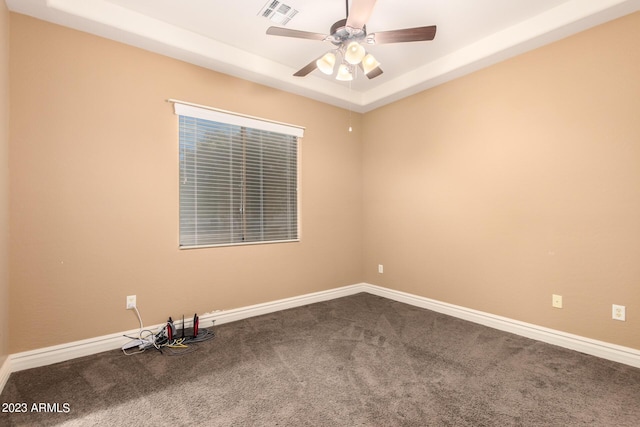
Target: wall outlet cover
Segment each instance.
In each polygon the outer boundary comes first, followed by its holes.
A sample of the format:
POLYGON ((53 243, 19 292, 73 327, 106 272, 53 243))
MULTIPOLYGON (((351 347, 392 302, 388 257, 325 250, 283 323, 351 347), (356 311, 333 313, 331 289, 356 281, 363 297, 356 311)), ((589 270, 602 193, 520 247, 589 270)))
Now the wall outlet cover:
POLYGON ((560 295, 553 294, 552 297, 552 307, 557 308, 562 308, 563 306, 562 296, 560 295))
POLYGON ((126 309, 132 309, 136 307, 136 295, 131 295, 126 297, 126 309))
POLYGON ((625 306, 613 304, 612 307, 612 319, 621 321, 625 321, 626 319, 626 308, 625 306))

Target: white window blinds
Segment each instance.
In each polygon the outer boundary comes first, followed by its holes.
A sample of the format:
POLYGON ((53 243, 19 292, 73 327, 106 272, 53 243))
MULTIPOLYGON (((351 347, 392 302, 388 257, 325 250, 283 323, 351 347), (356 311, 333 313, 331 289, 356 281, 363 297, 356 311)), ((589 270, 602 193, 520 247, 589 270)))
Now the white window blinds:
POLYGON ((175 102, 175 111, 179 118, 180 204, 180 248, 222 245, 292 241, 298 240, 298 194, 297 190, 298 164, 298 137, 302 136, 302 128, 190 105, 175 102))

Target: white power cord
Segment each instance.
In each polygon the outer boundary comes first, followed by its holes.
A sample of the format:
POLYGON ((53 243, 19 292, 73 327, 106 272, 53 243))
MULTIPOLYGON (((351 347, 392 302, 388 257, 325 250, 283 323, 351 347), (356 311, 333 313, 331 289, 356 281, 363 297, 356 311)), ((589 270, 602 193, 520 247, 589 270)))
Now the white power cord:
POLYGON ((144 329, 143 322, 139 311, 136 306, 132 306, 138 318, 140 327, 138 333, 138 338, 134 338, 124 335, 132 340, 130 342, 123 345, 122 350, 125 355, 129 355, 138 354, 144 352, 148 348, 152 347, 159 348, 156 344, 156 335, 164 329, 164 326, 159 329, 156 333, 150 330, 144 329), (140 350, 132 353, 127 353, 126 350, 131 349, 136 347, 140 350), (144 337, 142 334, 146 332, 147 333, 144 337))

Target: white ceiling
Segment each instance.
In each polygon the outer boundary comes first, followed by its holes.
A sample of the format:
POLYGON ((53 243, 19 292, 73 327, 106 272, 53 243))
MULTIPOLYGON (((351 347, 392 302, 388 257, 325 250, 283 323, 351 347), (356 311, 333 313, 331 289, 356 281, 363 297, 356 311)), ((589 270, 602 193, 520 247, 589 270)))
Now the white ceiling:
MULTIPOLYGON (((640 9, 640 0, 378 0, 367 26, 368 33, 437 24, 437 34, 433 41, 369 46, 368 50, 380 61, 384 74, 372 80, 360 75, 351 83, 340 82, 316 70, 306 77, 292 77, 293 73, 334 46, 327 42, 265 35, 266 29, 274 23, 258 14, 268 0, 5 0, 10 10, 112 39, 222 72, 360 112, 365 112, 478 69, 640 9)), ((345 0, 280 0, 300 12, 285 26, 292 29, 328 34, 333 23, 346 17, 345 0)))

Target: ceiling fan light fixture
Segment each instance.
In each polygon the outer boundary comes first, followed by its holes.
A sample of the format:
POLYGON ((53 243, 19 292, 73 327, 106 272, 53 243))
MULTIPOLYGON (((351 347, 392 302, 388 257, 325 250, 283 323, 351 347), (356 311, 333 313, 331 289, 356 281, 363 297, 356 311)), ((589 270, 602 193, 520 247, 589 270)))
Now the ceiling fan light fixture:
POLYGON ((352 65, 356 65, 360 63, 366 54, 365 48, 359 43, 353 40, 347 47, 344 56, 346 61, 352 65))
MULTIPOLYGON (((323 74, 332 75, 335 71, 337 57, 340 57, 339 68, 335 79, 342 81, 350 81, 356 78, 359 67, 368 79, 373 79, 383 74, 378 61, 366 51, 366 46, 376 44, 388 44, 423 41, 430 41, 434 39, 437 29, 436 25, 400 29, 367 34, 366 25, 377 0, 350 0, 353 6, 350 13, 349 8, 349 0, 345 0, 347 15, 346 19, 340 19, 331 26, 328 34, 317 33, 272 26, 266 30, 266 34, 292 38, 327 41, 335 46, 332 50, 320 57, 316 58, 292 75, 296 77, 304 77, 319 69, 323 74)), ((276 14, 288 15, 290 19, 297 14, 296 10, 287 5, 281 4, 281 0, 263 0, 267 2, 259 14, 266 17, 276 14)))
POLYGON ((337 75, 336 76, 336 80, 343 81, 352 81, 353 79, 353 75, 349 66, 349 65, 345 64, 341 64, 338 69, 337 75))
POLYGON ((319 70, 325 74, 329 75, 333 74, 336 58, 332 52, 328 52, 321 58, 316 61, 316 64, 319 70))
POLYGON ((365 74, 368 74, 375 69, 380 66, 380 62, 375 59, 375 57, 369 53, 363 58, 362 63, 363 70, 365 74))

